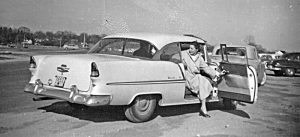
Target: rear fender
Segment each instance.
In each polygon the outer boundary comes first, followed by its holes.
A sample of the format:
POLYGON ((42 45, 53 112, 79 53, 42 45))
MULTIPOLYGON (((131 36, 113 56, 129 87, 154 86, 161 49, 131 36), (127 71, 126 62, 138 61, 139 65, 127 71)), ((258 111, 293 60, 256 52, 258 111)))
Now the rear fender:
POLYGON ((155 98, 159 100, 156 101, 158 101, 160 106, 161 102, 162 100, 163 102, 163 95, 159 92, 148 92, 146 93, 140 93, 136 94, 133 96, 132 97, 128 103, 127 102, 128 105, 132 103, 135 99, 136 97, 141 96, 147 96, 148 95, 157 97, 155 98))

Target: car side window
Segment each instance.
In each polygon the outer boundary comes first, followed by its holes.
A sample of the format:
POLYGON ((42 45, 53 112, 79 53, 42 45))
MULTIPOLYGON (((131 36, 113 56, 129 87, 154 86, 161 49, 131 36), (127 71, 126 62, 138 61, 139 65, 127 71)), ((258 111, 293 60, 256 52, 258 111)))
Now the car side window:
POLYGON ((181 62, 180 57, 180 50, 179 43, 173 43, 166 45, 162 51, 161 55, 160 56, 160 60, 166 61, 170 61, 175 63, 179 63, 181 62))
POLYGON ((106 54, 121 55, 122 55, 123 48, 125 41, 120 39, 115 39, 117 40, 109 40, 111 41, 107 42, 107 45, 100 51, 99 52, 99 53, 106 54))
POLYGON ((128 56, 133 56, 133 52, 139 49, 140 48, 140 44, 138 42, 134 41, 127 41, 124 48, 123 55, 128 56))
POLYGON ((130 42, 132 43, 136 43, 134 44, 129 44, 132 45, 134 47, 132 55, 138 57, 152 58, 155 53, 156 53, 156 48, 155 50, 154 46, 149 43, 145 41, 139 41, 135 42, 130 42))

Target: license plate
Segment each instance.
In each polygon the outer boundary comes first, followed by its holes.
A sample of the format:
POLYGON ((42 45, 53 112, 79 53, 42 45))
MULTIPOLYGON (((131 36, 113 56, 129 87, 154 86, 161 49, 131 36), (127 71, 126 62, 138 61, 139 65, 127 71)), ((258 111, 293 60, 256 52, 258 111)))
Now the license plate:
POLYGON ((56 79, 55 84, 56 87, 60 87, 63 88, 66 80, 68 78, 61 76, 55 76, 56 79))

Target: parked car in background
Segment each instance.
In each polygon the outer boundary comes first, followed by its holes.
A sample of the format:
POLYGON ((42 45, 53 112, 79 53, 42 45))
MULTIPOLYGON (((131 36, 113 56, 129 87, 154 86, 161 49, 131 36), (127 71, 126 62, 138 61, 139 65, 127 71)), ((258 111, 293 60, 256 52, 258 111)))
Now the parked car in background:
MULTIPOLYGON (((205 41, 200 38, 192 36, 145 33, 126 33, 106 36, 97 43, 94 47, 89 50, 88 54, 50 55, 38 55, 30 57, 30 69, 32 76, 24 91, 29 93, 61 99, 69 102, 70 106, 78 104, 89 106, 99 106, 120 105, 124 106, 124 112, 127 119, 133 122, 143 122, 151 119, 157 105, 162 106, 180 105, 189 104, 200 103, 199 98, 186 87, 185 70, 181 57, 181 51, 188 49, 190 44, 196 43, 200 45, 205 45, 205 41)), ((207 99, 208 102, 223 101, 225 108, 234 109, 236 105, 235 100, 248 103, 254 103, 257 99, 258 86, 256 70, 252 66, 248 65, 248 61, 244 62, 231 63, 230 59, 226 61, 220 60, 218 68, 228 70, 228 74, 218 80, 216 89, 212 93, 211 98, 207 99)), ((205 52, 203 57, 208 57, 205 52)), ((246 61, 248 56, 245 56, 246 61)), ((209 59, 205 58, 206 62, 209 59)))
POLYGON ((274 58, 270 55, 261 55, 260 58, 261 62, 265 64, 265 68, 267 68, 267 65, 271 63, 270 62, 274 59, 276 58, 274 58))
POLYGON ((67 50, 71 49, 69 50, 74 50, 79 49, 79 46, 75 44, 65 44, 63 47, 63 49, 67 50))
POLYGON ((294 76, 295 74, 300 72, 300 52, 295 52, 293 53, 288 53, 283 55, 278 59, 274 60, 269 64, 267 69, 273 71, 275 75, 281 76, 279 75, 294 76))
MULTIPOLYGON (((266 76, 265 67, 266 69, 264 62, 261 61, 258 55, 257 50, 254 46, 246 45, 225 45, 227 46, 226 51, 223 51, 224 55, 234 63, 242 63, 246 62, 250 65, 255 68, 257 72, 258 82, 260 86, 265 84, 266 80, 266 76)), ((213 62, 219 62, 221 59, 222 61, 222 52, 220 47, 219 46, 215 46, 212 52, 211 58, 213 62)))
POLYGON ((24 48, 28 48, 30 46, 28 44, 24 43, 22 43, 22 47, 24 48))
POLYGON ((14 43, 10 43, 6 45, 11 48, 16 48, 18 46, 14 43))

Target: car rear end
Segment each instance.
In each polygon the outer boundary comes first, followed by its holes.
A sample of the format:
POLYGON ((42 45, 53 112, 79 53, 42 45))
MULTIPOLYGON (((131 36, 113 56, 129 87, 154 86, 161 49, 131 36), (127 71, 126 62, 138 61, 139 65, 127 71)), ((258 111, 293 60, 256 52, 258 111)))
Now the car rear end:
POLYGON ((25 87, 24 91, 32 94, 39 95, 56 98, 68 101, 72 103, 82 104, 84 105, 91 106, 108 105, 112 99, 111 95, 105 93, 101 94, 102 93, 94 94, 96 92, 92 90, 95 85, 93 84, 95 80, 99 77, 100 73, 97 65, 91 58, 86 55, 75 55, 71 56, 65 55, 56 55, 52 56, 34 56, 30 58, 30 67, 29 69, 32 75, 32 76, 29 82, 25 87))

